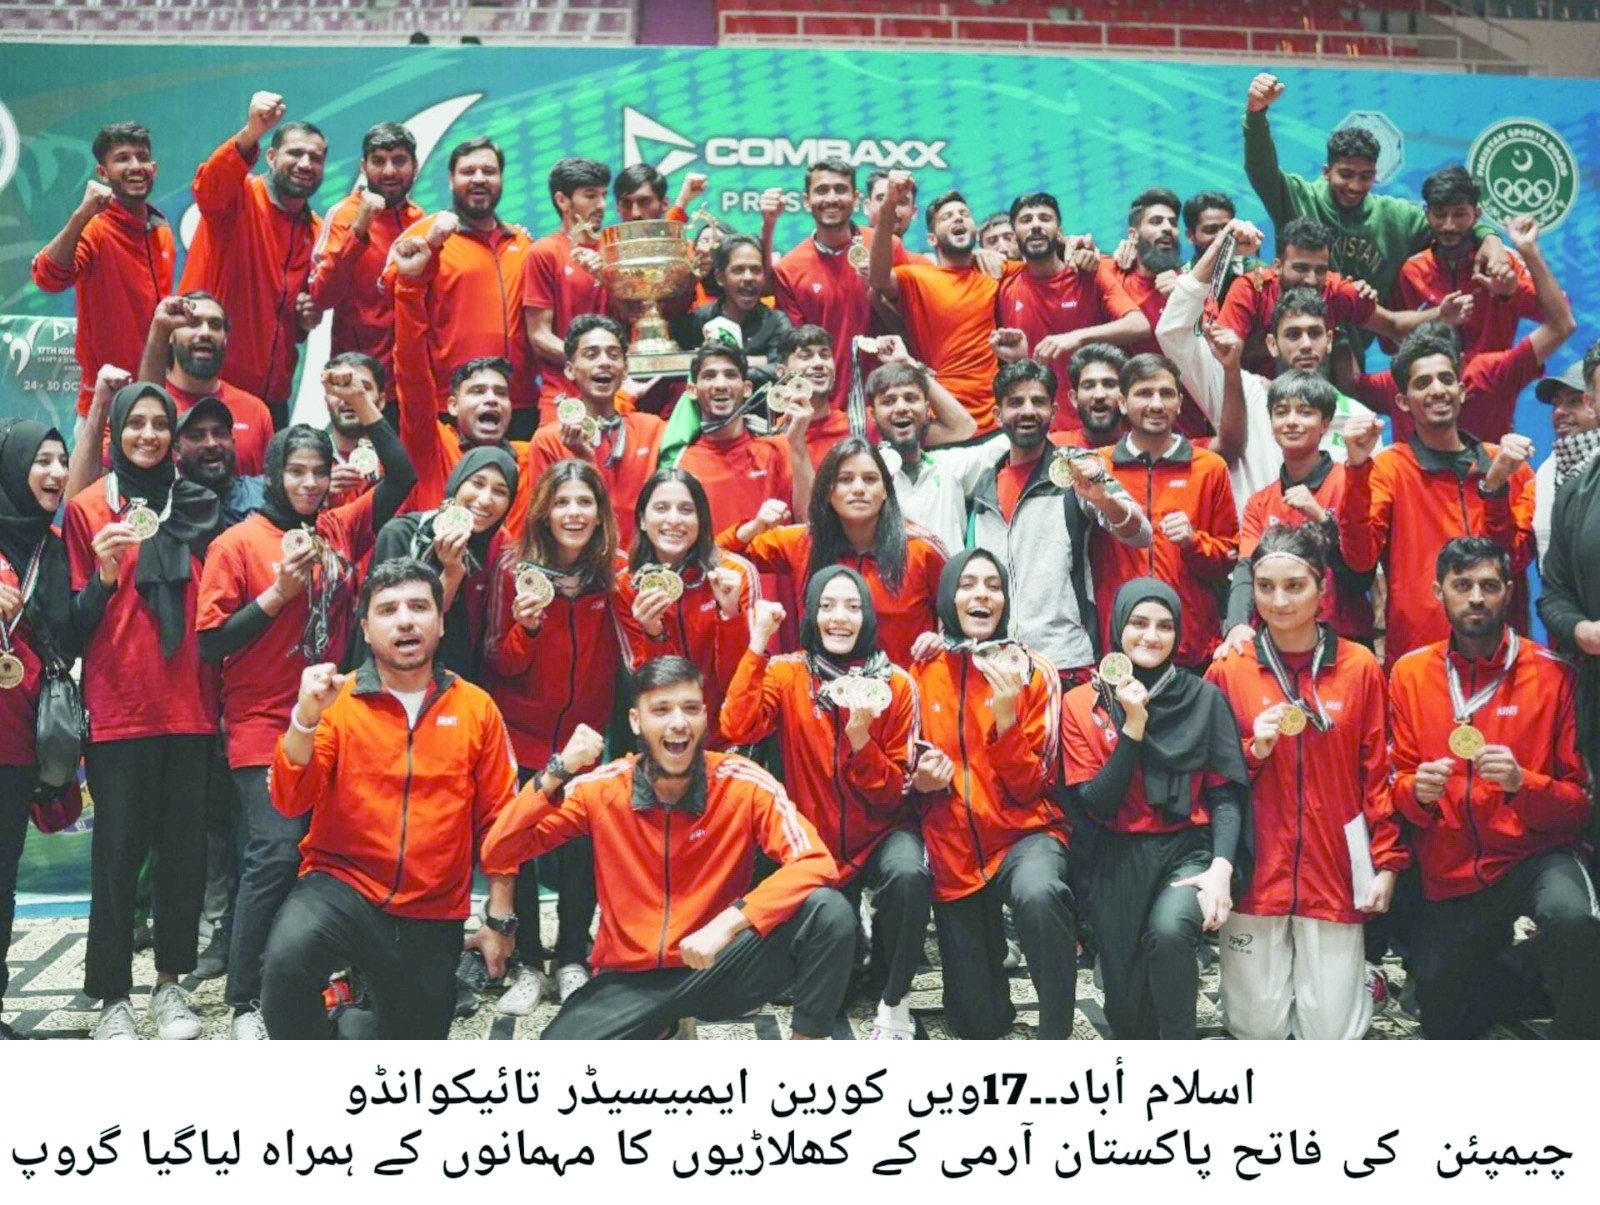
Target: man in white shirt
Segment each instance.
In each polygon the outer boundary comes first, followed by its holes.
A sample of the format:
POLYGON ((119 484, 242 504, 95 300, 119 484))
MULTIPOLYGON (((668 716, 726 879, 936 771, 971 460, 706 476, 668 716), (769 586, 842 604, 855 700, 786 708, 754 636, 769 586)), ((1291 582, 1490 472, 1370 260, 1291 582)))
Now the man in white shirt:
POLYGON ((924 366, 911 360, 899 338, 885 337, 878 340, 878 352, 888 360, 865 381, 869 412, 880 438, 879 448, 890 470, 892 487, 904 518, 934 534, 949 552, 964 546, 968 497, 982 475, 1000 459, 1007 443, 1002 433, 976 444, 928 447, 929 432, 939 429, 941 439, 968 440, 976 433, 976 423, 959 401, 934 379, 924 366))
MULTIPOLYGON (((1229 457, 1235 498, 1240 507, 1256 492, 1277 479, 1283 455, 1273 436, 1266 398, 1270 381, 1241 369, 1237 399, 1228 399, 1225 368, 1205 336, 1212 323, 1203 314, 1222 240, 1218 238, 1201 254, 1192 271, 1177 278, 1155 332, 1164 353, 1181 368, 1183 386, 1219 433, 1219 450, 1229 457), (1234 455, 1225 443, 1230 427, 1242 431, 1243 447, 1234 455), (1242 406, 1243 416, 1229 410, 1230 406, 1242 406)), ((1313 290, 1288 290, 1274 311, 1266 346, 1283 367, 1323 373, 1332 347, 1334 330, 1328 325, 1326 303, 1313 290)), ((1374 412, 1342 394, 1324 446, 1337 461, 1344 461, 1342 431, 1349 418, 1374 412)), ((1256 254, 1262 244, 1261 232, 1250 223, 1234 219, 1226 229, 1234 234, 1236 255, 1256 254)))

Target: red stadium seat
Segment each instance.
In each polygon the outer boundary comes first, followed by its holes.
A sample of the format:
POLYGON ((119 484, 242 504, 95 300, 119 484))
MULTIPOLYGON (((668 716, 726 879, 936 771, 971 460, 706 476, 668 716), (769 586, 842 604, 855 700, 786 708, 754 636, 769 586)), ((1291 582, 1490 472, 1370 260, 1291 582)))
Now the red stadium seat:
POLYGON ((963 20, 958 23, 958 37, 963 40, 974 41, 1027 43, 1029 35, 1029 24, 1025 22, 1005 22, 989 20, 963 20))

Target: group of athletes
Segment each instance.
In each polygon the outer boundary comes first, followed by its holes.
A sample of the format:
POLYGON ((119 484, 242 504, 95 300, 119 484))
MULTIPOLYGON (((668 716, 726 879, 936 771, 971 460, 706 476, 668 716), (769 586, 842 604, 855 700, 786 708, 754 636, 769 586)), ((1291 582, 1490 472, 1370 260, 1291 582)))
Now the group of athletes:
POLYGON ((1379 145, 1365 129, 1336 130, 1315 179, 1280 168, 1267 115, 1285 87, 1261 74, 1245 98, 1244 166, 1275 231, 1275 256, 1226 194, 1145 189, 1129 204, 1126 241, 1103 251, 1041 190, 980 221, 955 190, 920 201, 929 252, 909 248, 918 181, 820 158, 802 174, 812 232, 785 253, 772 244, 783 191, 765 193, 757 234, 689 213, 708 182, 690 174, 673 200, 655 168, 564 157, 548 171, 557 229, 538 239, 498 214, 506 158, 484 137, 448 150, 451 208, 430 216, 413 203, 417 142, 397 123, 367 131, 356 190, 319 217, 326 137, 265 91, 193 176, 199 223, 183 261, 155 195, 154 141, 136 122, 101 130, 82 202, 32 264, 38 288, 75 291, 82 388, 72 437, 32 418, 0 421, 0 926, 8 941, 28 817, 57 816, 76 788, 41 777, 42 692, 80 661, 94 827, 84 994, 101 1002, 95 1038, 196 1038, 202 1027, 182 981, 225 975, 233 1038, 320 1038, 350 1026, 381 1037, 445 1037, 475 965, 502 1014, 560 1003, 542 1037, 668 1037, 785 1000, 796 1039, 833 1036, 851 999, 875 1001, 874 1038, 917 1037, 910 997, 932 919, 949 1030, 990 1039, 1013 1028, 1012 968, 1032 978, 1038 1038, 1072 1036, 1079 968, 1092 966, 1114 1037, 1195 1037, 1201 961, 1220 959, 1220 1013, 1237 1037, 1361 1038, 1388 997, 1382 960, 1399 954, 1426 1035, 1469 1038, 1510 1016, 1550 1016, 1553 1036, 1600 1037, 1600 917, 1592 884, 1590 763, 1600 722, 1600 591, 1582 549, 1600 545, 1600 346, 1557 376, 1542 374, 1576 324, 1528 217, 1489 227, 1467 171, 1442 165, 1417 202, 1372 191, 1379 145), (691 359, 686 379, 629 373, 629 329, 641 307, 607 290, 612 219, 682 222, 686 283, 660 307, 691 359), (325 422, 288 422, 301 343, 331 312, 325 422), (1536 474, 1515 403, 1534 381, 1559 438, 1536 474), (131 1005, 133 951, 152 941, 157 977, 144 1026, 131 1005), (1557 653, 1531 640, 1528 568, 1542 558, 1540 611, 1557 653), (541 892, 556 894, 553 948, 540 931, 541 892), (1366 371, 1373 339, 1392 354, 1385 371, 1366 371))

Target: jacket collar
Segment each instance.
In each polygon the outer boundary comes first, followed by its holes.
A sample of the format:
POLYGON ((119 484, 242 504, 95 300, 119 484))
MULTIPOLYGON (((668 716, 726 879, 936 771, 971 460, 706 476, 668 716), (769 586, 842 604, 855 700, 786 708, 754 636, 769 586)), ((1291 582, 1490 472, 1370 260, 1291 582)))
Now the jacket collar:
POLYGON ((683 811, 695 816, 703 815, 707 802, 708 792, 705 756, 703 752, 697 756, 691 775, 689 787, 681 799, 670 805, 661 804, 646 771, 647 757, 642 755, 635 758, 632 773, 631 805, 635 813, 655 809, 666 811, 683 811))
MULTIPOLYGON (((1470 658, 1457 651, 1453 635, 1444 642, 1445 658, 1454 660, 1461 667, 1476 667, 1497 673, 1504 666, 1508 643, 1510 639, 1512 629, 1508 623, 1503 626, 1502 634, 1493 652, 1486 658, 1470 658)), ((1523 640, 1522 645, 1526 647, 1527 642, 1523 640)))
MULTIPOLYGON (((356 696, 367 696, 384 693, 386 689, 382 683, 374 660, 370 656, 355 670, 356 682, 353 692, 356 696)), ((456 680, 456 675, 445 668, 442 662, 436 656, 433 666, 432 684, 434 694, 442 693, 446 689, 456 680)))
POLYGON ((1422 469, 1427 472, 1448 472, 1461 477, 1475 470, 1481 474, 1487 473, 1492 460, 1481 442, 1465 431, 1459 431, 1459 436, 1464 446, 1462 450, 1455 452, 1438 451, 1425 445, 1414 432, 1406 441, 1422 469))
POLYGON ((1189 463, 1193 457, 1193 447, 1183 435, 1174 433, 1175 442, 1155 461, 1151 461, 1145 453, 1135 451, 1130 441, 1130 436, 1126 434, 1119 439, 1113 454, 1113 463, 1121 465, 1147 465, 1164 461, 1170 461, 1176 463, 1189 463))
POLYGON ((1286 492, 1296 485, 1303 485, 1314 493, 1325 483, 1333 468, 1335 462, 1327 451, 1321 451, 1316 468, 1302 481, 1294 481, 1289 478, 1286 465, 1279 468, 1279 482, 1281 491, 1286 492))
POLYGON ((114 199, 104 212, 110 220, 131 231, 146 231, 168 226, 168 221, 163 212, 151 204, 146 203, 146 215, 143 222, 130 210, 114 199))

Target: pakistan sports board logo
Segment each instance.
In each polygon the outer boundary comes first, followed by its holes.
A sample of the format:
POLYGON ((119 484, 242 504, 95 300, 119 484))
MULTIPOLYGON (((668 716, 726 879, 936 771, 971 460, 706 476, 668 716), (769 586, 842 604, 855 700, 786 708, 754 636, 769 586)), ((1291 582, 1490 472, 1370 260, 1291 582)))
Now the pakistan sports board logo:
POLYGON ((1503 224, 1512 217, 1530 213, 1545 231, 1559 226, 1575 207, 1578 191, 1578 166, 1571 148, 1555 130, 1534 119, 1517 117, 1499 120, 1485 129, 1474 141, 1467 156, 1467 171, 1483 182, 1483 208, 1492 219, 1503 224))

